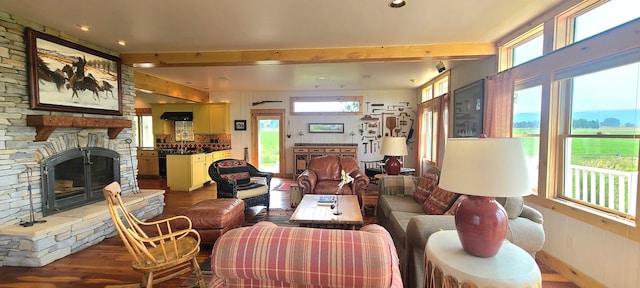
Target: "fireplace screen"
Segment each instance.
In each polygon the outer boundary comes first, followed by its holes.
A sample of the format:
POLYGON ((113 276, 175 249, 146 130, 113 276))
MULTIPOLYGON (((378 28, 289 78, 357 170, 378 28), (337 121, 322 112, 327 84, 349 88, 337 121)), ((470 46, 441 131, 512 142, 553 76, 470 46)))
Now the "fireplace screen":
POLYGON ((119 154, 112 150, 96 147, 91 148, 82 148, 70 150, 55 155, 45 160, 41 167, 42 171, 43 215, 45 216, 104 200, 102 188, 114 181, 120 181, 120 173, 119 154))

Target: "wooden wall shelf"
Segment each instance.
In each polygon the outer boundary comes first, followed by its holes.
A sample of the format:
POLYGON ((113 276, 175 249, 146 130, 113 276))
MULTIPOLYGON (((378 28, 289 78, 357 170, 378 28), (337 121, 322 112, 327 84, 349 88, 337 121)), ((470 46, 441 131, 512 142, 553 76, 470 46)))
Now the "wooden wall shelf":
POLYGON ((108 137, 111 139, 115 139, 124 128, 132 128, 132 121, 125 119, 101 118, 92 118, 69 116, 41 115, 27 115, 27 126, 36 127, 36 132, 35 141, 46 141, 54 130, 59 127, 93 128, 108 128, 108 137))

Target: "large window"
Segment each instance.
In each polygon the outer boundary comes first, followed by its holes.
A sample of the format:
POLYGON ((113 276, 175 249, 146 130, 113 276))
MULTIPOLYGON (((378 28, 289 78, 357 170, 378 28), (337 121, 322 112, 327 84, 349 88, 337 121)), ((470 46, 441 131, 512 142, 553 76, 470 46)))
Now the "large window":
POLYGON ((530 176, 537 195, 528 200, 564 214, 593 224, 628 238, 628 230, 640 231, 640 223, 637 219, 638 177, 638 164, 640 152, 640 46, 633 36, 640 27, 640 2, 633 0, 584 0, 574 7, 560 5, 543 17, 534 20, 526 25, 537 25, 537 30, 522 26, 518 31, 527 31, 499 41, 499 67, 500 73, 498 87, 508 87, 507 96, 513 91, 511 135, 522 139, 524 149, 528 159, 530 176))
POLYGON ((417 118, 418 122, 417 152, 416 163, 414 167, 418 167, 415 175, 421 175, 425 173, 427 168, 432 163, 440 164, 444 151, 444 147, 448 128, 448 113, 447 104, 448 100, 450 71, 446 71, 436 77, 421 87, 421 97, 423 102, 419 105, 417 118))
POLYGON ((516 38, 501 46, 499 50, 500 70, 505 70, 539 57, 543 55, 543 25, 539 25, 516 38))
POLYGON ((421 90, 421 102, 425 102, 431 99, 433 99, 433 85, 425 85, 421 90))
POLYGON ((328 114, 326 113, 345 115, 355 115, 362 114, 362 96, 357 96, 353 97, 291 97, 291 115, 299 115, 328 114))
POLYGON ((529 172, 529 176, 533 191, 537 191, 537 184, 539 169, 538 165, 539 161, 540 135, 541 101, 542 87, 539 80, 517 84, 514 91, 513 102, 513 121, 512 134, 514 138, 521 138, 522 143, 526 158, 529 172))
MULTIPOLYGON (((566 107, 562 111, 570 111, 569 118, 560 130, 568 133, 562 133, 563 175, 564 183, 562 197, 624 216, 635 217, 638 166, 640 115, 640 62, 639 62, 592 72, 587 69, 595 66, 581 67, 558 73, 562 100, 566 107)), ((617 61, 606 61, 613 64, 617 61)))
POLYGON ((137 127, 138 135, 137 146, 142 147, 154 147, 154 136, 152 128, 152 115, 140 115, 135 118, 134 123, 134 127, 137 127))
POLYGON ((594 5, 593 8, 582 13, 575 17, 573 21, 573 42, 577 42, 619 25, 634 19, 640 16, 640 2, 637 0, 612 0, 600 5, 594 5))

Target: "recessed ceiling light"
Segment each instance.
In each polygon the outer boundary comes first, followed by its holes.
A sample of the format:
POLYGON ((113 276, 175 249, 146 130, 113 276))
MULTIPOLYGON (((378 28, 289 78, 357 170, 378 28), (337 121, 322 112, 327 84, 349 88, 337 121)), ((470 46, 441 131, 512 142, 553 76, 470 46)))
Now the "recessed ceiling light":
POLYGON ((90 26, 86 25, 82 25, 78 24, 78 26, 81 30, 85 31, 89 31, 91 28, 90 26))
POLYGON ((404 0, 392 0, 389 4, 390 7, 394 8, 398 8, 402 7, 406 5, 406 1, 404 0))
POLYGON ((135 90, 146 93, 153 93, 153 91, 147 89, 135 88, 135 90))
POLYGON ((155 64, 153 63, 141 63, 137 64, 132 65, 137 68, 151 68, 155 67, 155 64))
POLYGON ((327 79, 323 76, 319 76, 318 75, 317 80, 324 80, 327 79))
POLYGON ((120 40, 119 39, 118 44, 122 46, 126 46, 126 41, 122 40, 120 40))

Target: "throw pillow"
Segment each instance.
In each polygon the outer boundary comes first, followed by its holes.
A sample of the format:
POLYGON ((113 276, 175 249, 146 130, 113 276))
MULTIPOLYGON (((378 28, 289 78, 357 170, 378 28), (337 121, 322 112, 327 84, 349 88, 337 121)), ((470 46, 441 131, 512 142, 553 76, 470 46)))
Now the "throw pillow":
POLYGON ((422 204, 427 198, 433 189, 437 186, 438 176, 434 174, 425 174, 420 180, 413 195, 413 199, 418 203, 422 204))
POLYGON ((235 179, 237 184, 241 185, 245 185, 249 184, 251 180, 251 176, 247 169, 247 165, 246 161, 242 160, 226 160, 218 162, 218 172, 221 177, 227 179, 235 179))
POLYGON ((443 214, 446 215, 455 215, 456 212, 459 204, 464 200, 468 198, 468 196, 466 195, 460 195, 447 211, 443 214))
POLYGON ((431 215, 442 215, 450 208, 454 201, 458 198, 459 194, 453 192, 447 191, 439 187, 435 187, 422 205, 422 208, 425 213, 431 215))
POLYGON ((407 196, 412 196, 414 192, 417 185, 417 177, 411 176, 398 175, 396 176, 385 176, 380 179, 379 186, 382 190, 382 194, 389 195, 393 195, 402 197, 407 196))

